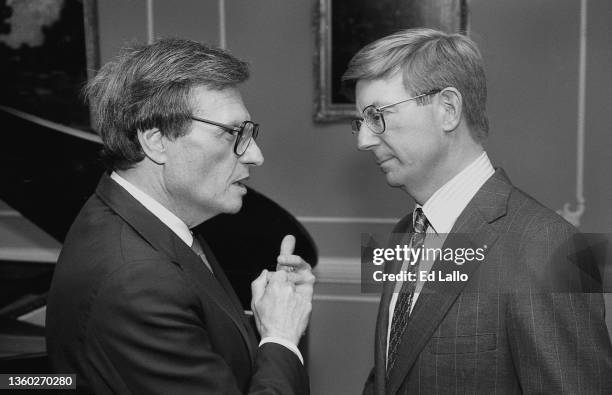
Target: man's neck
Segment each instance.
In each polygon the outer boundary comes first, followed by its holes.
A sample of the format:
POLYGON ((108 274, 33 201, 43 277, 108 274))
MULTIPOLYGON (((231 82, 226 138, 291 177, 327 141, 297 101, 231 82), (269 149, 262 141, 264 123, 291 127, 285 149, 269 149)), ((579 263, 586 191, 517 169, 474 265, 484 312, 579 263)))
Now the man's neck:
POLYGON ((110 176, 113 180, 128 192, 135 199, 169 228, 182 240, 189 246, 191 246, 193 242, 193 237, 186 223, 148 194, 114 171, 110 176))
POLYGON ((406 192, 420 205, 424 205, 434 193, 438 190, 473 162, 484 152, 484 148, 480 145, 474 144, 468 144, 452 152, 444 163, 439 166, 427 179, 421 181, 424 183, 416 188, 405 188, 406 192))
POLYGON ((155 175, 139 167, 135 167, 127 170, 114 170, 117 174, 145 193, 172 212, 180 218, 175 209, 173 211, 172 205, 168 198, 160 181, 155 175))
POLYGON ((194 227, 212 216, 208 216, 202 220, 203 213, 190 213, 190 208, 173 199, 164 182, 163 177, 156 169, 149 169, 144 163, 140 163, 137 167, 131 168, 127 170, 116 170, 116 173, 152 198, 180 219, 190 228, 194 227))

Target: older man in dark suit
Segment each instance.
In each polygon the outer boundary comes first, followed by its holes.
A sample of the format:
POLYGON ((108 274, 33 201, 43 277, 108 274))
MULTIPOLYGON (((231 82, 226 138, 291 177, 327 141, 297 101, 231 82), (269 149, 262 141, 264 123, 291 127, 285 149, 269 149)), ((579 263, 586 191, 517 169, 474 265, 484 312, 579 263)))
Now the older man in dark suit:
POLYGON ((234 213, 240 210, 250 170, 264 161, 256 141, 258 125, 252 122, 237 87, 248 78, 247 65, 226 52, 186 40, 168 39, 126 51, 119 59, 104 66, 87 88, 104 144, 103 153, 109 169, 71 227, 57 265, 49 295, 47 321, 48 353, 57 372, 76 373, 79 388, 97 393, 180 394, 308 394, 309 385, 298 342, 307 324, 311 306, 313 277, 309 265, 293 254, 294 240, 289 236, 283 241, 278 263, 285 269, 271 274, 265 271, 253 283, 253 311, 261 339, 260 343, 223 271, 203 239, 194 236, 189 229, 220 213, 234 213))
POLYGON ((474 42, 465 36, 426 29, 411 29, 387 36, 362 48, 351 61, 343 79, 355 83, 357 107, 362 116, 352 123, 359 149, 370 151, 391 186, 403 189, 417 202, 413 212, 400 221, 393 232, 410 234, 406 244, 414 251, 437 250, 458 257, 472 247, 471 262, 421 254, 421 259, 388 262, 387 274, 402 273, 415 275, 384 284, 375 335, 375 365, 365 384, 364 394, 534 393, 601 394, 612 393, 612 349, 604 320, 604 305, 595 274, 573 258, 581 254, 577 229, 512 185, 504 171, 493 167, 482 145, 489 131, 485 112, 486 84, 481 56, 474 42))

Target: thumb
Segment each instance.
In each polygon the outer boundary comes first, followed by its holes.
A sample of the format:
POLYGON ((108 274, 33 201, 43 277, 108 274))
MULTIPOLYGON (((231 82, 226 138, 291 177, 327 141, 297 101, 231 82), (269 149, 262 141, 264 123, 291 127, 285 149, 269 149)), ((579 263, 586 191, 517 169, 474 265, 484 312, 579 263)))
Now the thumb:
POLYGON ((280 255, 292 255, 294 251, 295 247, 296 240, 294 236, 292 235, 286 235, 283 239, 281 243, 280 251, 280 255))

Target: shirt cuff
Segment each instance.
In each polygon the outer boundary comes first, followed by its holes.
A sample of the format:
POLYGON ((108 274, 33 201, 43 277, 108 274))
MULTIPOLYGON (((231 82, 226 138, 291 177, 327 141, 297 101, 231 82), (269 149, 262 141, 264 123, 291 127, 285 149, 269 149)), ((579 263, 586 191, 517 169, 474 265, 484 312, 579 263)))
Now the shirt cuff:
POLYGON ((302 364, 304 364, 304 361, 302 356, 299 350, 296 345, 295 345, 289 341, 278 337, 266 337, 262 339, 261 340, 259 344, 260 348, 263 344, 268 343, 276 343, 286 347, 287 348, 293 352, 298 357, 302 364))

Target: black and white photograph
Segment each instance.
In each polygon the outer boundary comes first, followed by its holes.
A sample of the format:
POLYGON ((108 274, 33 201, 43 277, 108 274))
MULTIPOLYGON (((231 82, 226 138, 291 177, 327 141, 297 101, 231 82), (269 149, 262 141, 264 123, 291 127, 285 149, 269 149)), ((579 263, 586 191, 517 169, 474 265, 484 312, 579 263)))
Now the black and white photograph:
POLYGON ((608 118, 612 88, 612 2, 603 0, 0 0, 0 373, 0 391, 9 393, 375 395, 444 394, 612 394, 612 138, 608 118))

